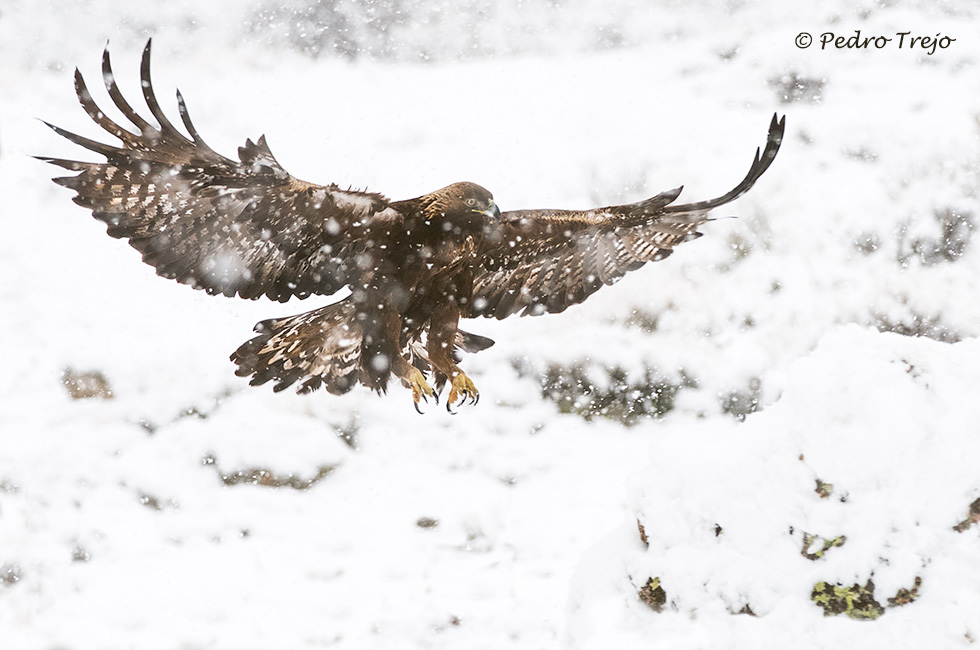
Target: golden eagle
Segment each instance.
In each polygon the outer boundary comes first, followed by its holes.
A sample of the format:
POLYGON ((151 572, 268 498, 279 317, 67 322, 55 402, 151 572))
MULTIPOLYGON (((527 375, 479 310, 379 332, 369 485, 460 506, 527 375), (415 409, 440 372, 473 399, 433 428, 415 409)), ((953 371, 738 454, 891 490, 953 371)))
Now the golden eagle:
POLYGON ((216 153, 199 137, 178 90, 177 105, 187 136, 177 129, 162 112, 150 80, 150 42, 146 43, 141 62, 142 94, 156 125, 145 119, 124 99, 113 77, 108 50, 103 53, 102 73, 110 99, 135 129, 119 125, 98 108, 76 68, 75 90, 83 108, 96 123, 120 141, 119 145, 104 144, 49 125, 59 135, 106 158, 104 164, 41 157, 78 175, 53 179, 78 193, 73 200, 106 224, 109 236, 126 239, 161 276, 216 294, 283 301, 350 290, 349 297, 306 313, 259 322, 255 336, 232 354, 238 376, 250 376, 252 386, 274 380, 276 392, 298 382, 300 393, 323 387, 338 395, 360 383, 381 393, 393 374, 412 390, 415 404, 439 394, 449 382, 448 407, 458 400, 476 402, 479 391, 459 367, 459 351, 474 352, 488 348, 494 341, 458 329, 459 318, 558 313, 648 262, 666 258, 676 245, 696 238, 709 210, 730 202, 746 192, 773 162, 783 137, 785 120, 773 117, 764 151, 757 153, 748 173, 735 188, 717 199, 675 206, 681 187, 633 204, 586 210, 523 210, 500 213, 488 189, 463 181, 410 200, 392 201, 379 194, 299 181, 280 166, 262 137, 239 148, 237 161, 216 153))

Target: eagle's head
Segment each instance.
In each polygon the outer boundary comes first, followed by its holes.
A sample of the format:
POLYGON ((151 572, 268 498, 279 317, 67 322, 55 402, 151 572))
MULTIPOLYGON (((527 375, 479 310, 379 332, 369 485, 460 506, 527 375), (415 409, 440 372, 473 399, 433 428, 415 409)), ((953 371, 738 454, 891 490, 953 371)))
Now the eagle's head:
POLYGON ((433 192, 421 198, 426 223, 442 223, 444 227, 465 230, 484 227, 487 219, 496 219, 500 217, 500 210, 494 202, 491 192, 476 184, 469 182, 458 182, 433 192))

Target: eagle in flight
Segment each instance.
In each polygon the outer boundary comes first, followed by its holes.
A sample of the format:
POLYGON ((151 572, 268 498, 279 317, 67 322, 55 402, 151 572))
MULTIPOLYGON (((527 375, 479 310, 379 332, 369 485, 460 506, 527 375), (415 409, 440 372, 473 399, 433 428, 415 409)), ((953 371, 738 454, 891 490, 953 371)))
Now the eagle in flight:
POLYGON ((382 393, 393 375, 412 391, 416 408, 450 384, 447 404, 478 401, 478 389, 458 365, 460 351, 473 353, 490 347, 493 340, 458 329, 459 319, 559 313, 650 261, 665 259, 676 245, 697 238, 710 210, 731 202, 750 189, 771 164, 783 138, 785 119, 772 118, 765 149, 757 152, 747 175, 733 190, 716 199, 676 206, 680 187, 636 203, 580 211, 553 209, 500 212, 489 191, 472 182, 459 182, 413 199, 393 201, 380 194, 306 182, 292 176, 276 161, 263 136, 239 148, 237 161, 216 153, 200 138, 178 90, 176 100, 186 136, 167 119, 150 84, 150 42, 146 43, 141 62, 142 95, 156 125, 141 116, 122 95, 113 77, 108 50, 103 53, 102 74, 110 99, 131 125, 122 126, 98 108, 77 68, 74 79, 76 94, 87 115, 121 143, 104 144, 48 124, 57 134, 107 159, 94 163, 46 157, 40 159, 79 174, 53 180, 77 193, 73 200, 106 224, 109 236, 126 239, 160 275, 214 294, 282 301, 351 290, 343 300, 297 315, 261 321, 255 328, 257 335, 231 354, 239 374, 256 386, 273 380, 276 392, 296 383, 301 393, 322 387, 341 395, 359 383, 382 393))

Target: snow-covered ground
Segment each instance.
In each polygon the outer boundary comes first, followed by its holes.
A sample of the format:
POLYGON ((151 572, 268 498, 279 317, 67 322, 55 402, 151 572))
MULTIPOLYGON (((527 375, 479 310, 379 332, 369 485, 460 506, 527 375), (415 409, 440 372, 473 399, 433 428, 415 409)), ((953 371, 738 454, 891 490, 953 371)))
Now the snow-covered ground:
POLYGON ((327 2, 311 13, 299 2, 132 3, 7 0, 0 9, 0 327, 5 364, 0 377, 0 648, 567 648, 974 647, 980 638, 980 525, 969 526, 970 505, 980 500, 980 346, 980 248, 977 243, 980 142, 980 17, 971 2, 832 3, 615 1, 327 2), (776 162, 753 190, 703 228, 706 236, 560 315, 466 324, 498 345, 463 362, 483 396, 477 407, 415 415, 407 392, 296 395, 247 386, 227 359, 258 320, 308 310, 317 299, 281 304, 214 298, 161 279, 48 179, 59 171, 28 156, 80 154, 34 118, 97 135, 72 95, 71 69, 77 64, 96 87, 101 49, 108 38, 123 93, 139 97, 138 60, 144 40, 153 35, 155 87, 174 117, 173 88, 179 85, 203 137, 223 154, 264 132, 280 163, 301 179, 370 188, 403 199, 462 179, 488 186, 503 209, 586 206, 636 200, 684 183, 683 200, 716 197, 742 178, 774 112, 787 114, 787 136, 776 162), (72 399, 63 379, 66 370, 102 373, 113 398, 72 399), (820 34, 855 35, 892 37, 882 49, 820 49, 820 34), (944 49, 899 48, 896 33, 956 38, 944 49), (860 600, 850 615, 824 616, 836 592, 860 600), (622 413, 649 404, 650 380, 661 383, 660 415, 622 413), (802 50, 795 41, 806 30, 815 42, 802 50))

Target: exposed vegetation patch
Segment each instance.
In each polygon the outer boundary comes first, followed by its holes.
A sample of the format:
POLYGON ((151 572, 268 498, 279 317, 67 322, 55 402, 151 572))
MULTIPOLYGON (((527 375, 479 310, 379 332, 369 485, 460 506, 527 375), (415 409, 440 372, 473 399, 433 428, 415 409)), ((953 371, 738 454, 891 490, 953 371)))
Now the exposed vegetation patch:
POLYGON ((623 323, 626 327, 639 329, 646 333, 651 334, 657 331, 659 324, 660 314, 655 312, 650 312, 638 309, 635 309, 623 323))
POLYGON ((899 234, 898 261, 904 268, 913 260, 918 260, 921 264, 929 266, 944 263, 956 262, 963 255, 971 239, 975 226, 972 213, 946 208, 933 213, 938 232, 934 235, 909 236, 909 223, 901 228, 899 234))
POLYGON ((114 396, 108 380, 101 371, 78 371, 68 366, 62 373, 62 381, 71 398, 76 400, 97 398, 102 399, 112 399, 114 396))
POLYGON ((814 561, 821 559, 828 550, 835 547, 843 546, 846 541, 846 536, 842 535, 832 539, 827 539, 814 535, 808 533, 804 533, 803 544, 801 554, 809 560, 814 561))
POLYGON ((744 421, 747 415, 755 412, 760 409, 761 397, 762 392, 761 387, 761 381, 757 376, 750 379, 747 388, 743 390, 733 390, 723 396, 721 400, 721 404, 722 412, 731 415, 740 421, 744 421))
MULTIPOLYGON (((874 597, 874 584, 870 578, 863 587, 856 583, 850 587, 822 582, 816 584, 811 594, 811 600, 824 609, 825 616, 844 614, 856 620, 875 620, 887 611, 874 597)), ((922 581, 921 577, 916 576, 911 588, 900 588, 895 596, 887 599, 887 608, 900 607, 914 602, 918 597, 922 581)))
POLYGON ((879 235, 874 232, 866 232, 857 236, 854 242, 854 247, 860 252, 866 255, 870 255, 878 251, 881 245, 881 241, 879 235))
POLYGON ((870 578, 864 586, 856 583, 849 587, 825 582, 816 583, 811 593, 811 600, 824 609, 824 616, 833 616, 843 614, 855 620, 873 620, 878 618, 886 611, 874 597, 874 583, 870 578))
POLYGON ((816 492, 820 498, 825 499, 830 497, 833 493, 834 488, 833 484, 825 482, 818 478, 816 481, 815 493, 816 492))
POLYGON ((224 484, 230 486, 242 484, 272 487, 287 487, 298 490, 305 490, 311 488, 324 478, 331 474, 337 467, 336 465, 320 465, 313 476, 304 478, 296 474, 290 473, 282 475, 265 468, 252 467, 229 472, 222 471, 217 464, 217 459, 212 455, 208 455, 202 460, 202 464, 213 466, 224 484))
POLYGON ((340 439, 350 448, 356 450, 358 446, 358 437, 360 430, 360 423, 357 415, 353 413, 346 424, 339 425, 335 423, 332 427, 340 439))
POLYGON ((352 60, 364 53, 381 58, 394 58, 396 45, 392 38, 399 25, 405 22, 407 16, 402 12, 400 0, 383 0, 362 4, 327 0, 314 3, 296 2, 288 3, 264 2, 252 17, 252 30, 257 33, 274 34, 289 44, 289 48, 312 58, 337 57, 352 60))
POLYGON ((963 532, 980 521, 980 498, 971 503, 968 509, 967 518, 962 521, 952 528, 957 532, 963 532))
POLYGON ((18 564, 9 564, 5 563, 0 565, 0 585, 9 587, 18 583, 23 577, 23 572, 21 568, 18 564))
POLYGON ((753 250, 755 244, 747 237, 739 232, 734 232, 728 236, 728 245, 732 255, 731 261, 721 267, 721 269, 726 271, 731 269, 736 264, 749 256, 753 250))
POLYGON ((585 27, 577 24, 561 2, 551 0, 530 6, 519 0, 508 2, 465 2, 442 5, 421 0, 373 0, 367 3, 348 0, 260 0, 247 18, 246 28, 252 40, 263 39, 277 47, 300 53, 314 59, 338 58, 348 60, 419 61, 426 62, 532 51, 551 51, 540 38, 507 38, 498 27, 508 24, 507 14, 521 12, 520 30, 532 29, 535 34, 551 29, 564 34, 565 39, 547 39, 548 46, 571 46, 580 50, 611 50, 629 47, 632 41, 630 32, 615 22, 585 27), (497 28, 480 28, 489 24, 497 28))
POLYGON ((649 548, 649 540, 644 526, 638 518, 637 520, 637 524, 641 543, 643 544, 645 548, 649 548))
POLYGON ((164 504, 156 497, 146 493, 140 492, 138 498, 140 505, 156 511, 162 511, 166 505, 172 508, 176 507, 176 502, 172 500, 168 503, 164 504))
POLYGON ((187 418, 206 420, 215 414, 227 398, 233 395, 235 391, 230 388, 225 388, 211 397, 209 401, 202 401, 200 405, 194 405, 188 406, 179 411, 162 424, 147 418, 140 418, 136 423, 149 434, 154 434, 160 427, 169 425, 187 418))
POLYGON ((71 561, 74 562, 88 562, 91 558, 91 554, 85 548, 80 545, 76 544, 72 550, 71 561))
POLYGON ((896 320, 882 314, 874 314, 872 318, 872 325, 881 332, 893 332, 904 336, 923 337, 946 343, 954 343, 961 340, 961 335, 942 321, 940 315, 926 315, 912 311, 905 319, 896 320))
POLYGON ((915 576, 913 585, 911 589, 900 588, 894 597, 887 599, 888 607, 897 607, 906 605, 912 603, 918 596, 918 592, 922 582, 921 577, 915 576))
POLYGON ((867 147, 845 148, 844 155, 849 158, 861 162, 872 163, 878 160, 878 154, 867 147))
MULTIPOLYGON (((589 421, 596 417, 603 417, 631 426, 643 418, 661 418, 673 409, 676 393, 683 388, 694 388, 698 383, 681 371, 676 379, 667 377, 655 368, 646 365, 641 378, 631 379, 626 370, 618 366, 610 368, 600 367, 586 369, 584 364, 578 363, 570 366, 551 364, 537 378, 543 398, 554 401, 561 413, 573 413, 589 421), (600 373, 601 381, 597 382, 592 379, 592 372, 600 373)), ((528 376, 531 372, 525 364, 517 362, 515 368, 520 376, 528 376)))
POLYGON ((826 78, 817 78, 804 76, 794 71, 769 79, 769 84, 776 92, 777 97, 782 104, 805 103, 817 104, 822 101, 824 88, 826 84, 826 78))
POLYGON ((651 577, 640 589, 638 593, 640 600, 656 612, 662 612, 667 600, 666 594, 660 583, 659 577, 651 577))

